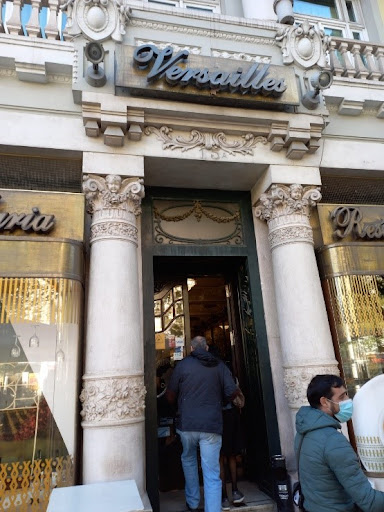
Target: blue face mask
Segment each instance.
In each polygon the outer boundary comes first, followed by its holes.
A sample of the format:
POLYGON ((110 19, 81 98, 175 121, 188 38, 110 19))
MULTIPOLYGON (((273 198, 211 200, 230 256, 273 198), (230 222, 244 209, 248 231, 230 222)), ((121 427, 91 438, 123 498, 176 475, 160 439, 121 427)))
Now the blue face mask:
POLYGON ((338 413, 334 414, 335 418, 339 420, 341 422, 346 422, 352 418, 353 410, 353 403, 352 399, 348 399, 340 402, 335 402, 329 399, 327 399, 333 403, 337 403, 339 405, 340 409, 338 413))

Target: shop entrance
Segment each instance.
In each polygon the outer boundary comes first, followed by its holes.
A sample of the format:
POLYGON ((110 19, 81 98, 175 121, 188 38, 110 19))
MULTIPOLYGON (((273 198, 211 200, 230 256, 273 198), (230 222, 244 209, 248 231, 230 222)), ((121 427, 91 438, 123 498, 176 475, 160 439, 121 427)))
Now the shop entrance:
MULTIPOLYGON (((206 338, 211 352, 224 361, 244 389, 244 357, 239 337, 238 314, 235 310, 235 303, 233 295, 233 276, 228 264, 220 264, 216 271, 204 270, 204 262, 198 261, 188 265, 169 261, 155 262, 155 289, 154 302, 155 324, 157 413, 159 461, 159 491, 168 491, 184 488, 184 483, 180 460, 181 446, 175 431, 174 421, 175 411, 166 401, 165 392, 174 367, 190 353, 190 341, 194 336, 201 335, 206 338), (178 268, 175 273, 175 263, 178 268)), ((239 453, 237 457, 238 473, 240 478, 245 476, 244 458, 246 451, 244 416, 240 414, 240 428, 236 434, 239 453)))
POLYGON ((197 335, 205 336, 210 346, 231 368, 246 398, 246 405, 241 412, 242 445, 237 458, 239 485, 244 481, 256 482, 261 490, 268 492, 272 488, 269 467, 270 456, 280 453, 280 447, 260 283, 249 193, 160 189, 149 189, 142 204, 143 280, 143 297, 146 404, 146 444, 147 490, 154 512, 160 511, 159 493, 184 488, 183 474, 180 460, 181 446, 175 435, 174 419, 175 411, 170 408, 165 398, 166 387, 174 367, 190 353, 190 340, 197 335))

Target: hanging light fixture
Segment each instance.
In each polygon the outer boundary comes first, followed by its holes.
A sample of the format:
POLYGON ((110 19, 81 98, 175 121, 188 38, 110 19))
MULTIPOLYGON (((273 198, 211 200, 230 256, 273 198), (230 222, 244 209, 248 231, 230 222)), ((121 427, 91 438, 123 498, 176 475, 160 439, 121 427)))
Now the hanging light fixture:
POLYGON ((29 347, 32 348, 38 348, 40 343, 39 337, 37 335, 36 329, 40 326, 38 325, 34 325, 34 334, 30 337, 29 342, 29 347))
POLYGON ((56 348, 57 348, 55 357, 56 363, 61 364, 64 362, 65 358, 65 354, 63 350, 62 349, 62 332, 60 328, 57 330, 56 339, 56 348))
POLYGON ((14 334, 15 341, 14 345, 11 350, 11 355, 13 358, 17 358, 20 356, 21 352, 21 348, 19 340, 19 338, 21 336, 14 334))

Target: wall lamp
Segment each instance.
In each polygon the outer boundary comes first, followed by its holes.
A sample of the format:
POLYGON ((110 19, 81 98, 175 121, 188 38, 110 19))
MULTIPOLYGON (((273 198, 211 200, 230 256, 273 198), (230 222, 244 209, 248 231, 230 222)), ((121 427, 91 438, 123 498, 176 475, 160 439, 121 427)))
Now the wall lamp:
POLYGON ((316 109, 320 102, 320 98, 319 94, 321 90, 329 88, 333 82, 333 76, 332 72, 327 70, 323 70, 316 73, 308 80, 313 88, 313 89, 307 91, 302 98, 301 102, 307 109, 312 110, 316 109))
POLYGON ((86 72, 86 80, 88 84, 94 87, 101 87, 105 85, 106 81, 106 77, 105 72, 103 68, 98 65, 104 61, 105 53, 103 46, 97 42, 88 42, 84 50, 86 59, 93 65, 89 66, 86 72))

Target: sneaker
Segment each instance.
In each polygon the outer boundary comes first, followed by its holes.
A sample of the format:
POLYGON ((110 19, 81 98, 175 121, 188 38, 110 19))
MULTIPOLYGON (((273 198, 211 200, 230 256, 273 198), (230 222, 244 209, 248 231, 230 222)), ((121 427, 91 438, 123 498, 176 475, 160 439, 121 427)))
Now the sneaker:
POLYGON ((237 490, 232 492, 232 500, 234 504, 238 504, 243 502, 244 500, 244 495, 239 491, 237 490))
POLYGON ((229 511, 231 507, 230 508, 230 503, 227 497, 222 500, 221 509, 223 511, 229 511))

